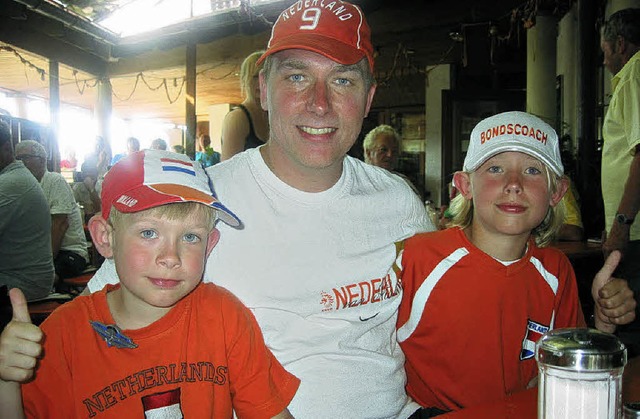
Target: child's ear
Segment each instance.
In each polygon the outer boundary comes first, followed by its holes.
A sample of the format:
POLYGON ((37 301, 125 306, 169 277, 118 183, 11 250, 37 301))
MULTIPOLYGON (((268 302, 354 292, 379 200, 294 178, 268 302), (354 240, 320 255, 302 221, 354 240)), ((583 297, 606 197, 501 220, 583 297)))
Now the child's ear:
POLYGON ((109 224, 99 213, 91 217, 88 223, 88 227, 91 235, 93 244, 101 255, 107 258, 113 257, 113 250, 111 240, 112 228, 109 224))
POLYGON ((218 229, 214 228, 209 234, 207 243, 206 256, 208 257, 211 252, 215 246, 218 242, 220 237, 220 233, 218 229))
POLYGON ((468 200, 472 200, 472 191, 470 178, 470 174, 466 172, 460 171, 456 171, 453 176, 453 183, 456 188, 463 197, 468 200))
POLYGON ((555 193, 552 194, 550 198, 550 206, 555 207, 561 200, 565 194, 568 189, 570 185, 569 179, 564 176, 559 179, 555 193))

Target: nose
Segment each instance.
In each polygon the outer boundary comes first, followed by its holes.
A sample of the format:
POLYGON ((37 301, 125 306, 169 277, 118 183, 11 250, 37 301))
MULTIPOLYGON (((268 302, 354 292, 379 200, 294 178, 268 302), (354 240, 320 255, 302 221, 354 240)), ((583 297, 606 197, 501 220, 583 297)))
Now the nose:
POLYGON ((518 194, 522 192, 522 184, 521 177, 516 173, 509 173, 507 176, 507 181, 505 187, 505 193, 509 194, 514 193, 518 194))
POLYGON ((307 104, 308 111, 321 115, 326 114, 329 108, 329 94, 327 86, 321 81, 313 83, 310 87, 309 96, 307 104))
POLYGON ((172 242, 168 242, 163 245, 157 259, 158 264, 169 269, 174 269, 181 266, 181 259, 179 254, 177 245, 172 242))

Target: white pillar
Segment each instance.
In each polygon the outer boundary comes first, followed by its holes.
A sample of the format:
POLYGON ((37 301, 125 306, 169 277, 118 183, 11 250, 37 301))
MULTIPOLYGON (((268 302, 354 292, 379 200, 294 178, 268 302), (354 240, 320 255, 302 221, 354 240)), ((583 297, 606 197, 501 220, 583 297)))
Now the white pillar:
POLYGON ((537 15, 535 26, 527 31, 527 69, 526 86, 527 90, 526 105, 527 112, 536 115, 555 127, 556 117, 556 56, 557 22, 556 18, 552 16, 537 15))
POLYGON ((109 78, 105 77, 100 80, 98 84, 98 92, 95 109, 95 117, 98 126, 97 129, 98 135, 105 139, 108 144, 112 143, 110 135, 111 132, 110 127, 112 111, 112 87, 109 78))

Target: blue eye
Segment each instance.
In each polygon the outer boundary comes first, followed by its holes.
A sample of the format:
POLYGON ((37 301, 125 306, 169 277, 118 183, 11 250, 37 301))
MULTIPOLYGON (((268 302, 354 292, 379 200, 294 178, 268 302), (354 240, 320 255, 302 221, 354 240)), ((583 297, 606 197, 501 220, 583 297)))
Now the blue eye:
POLYGON ((344 86, 350 85, 351 84, 351 80, 346 78, 339 78, 336 80, 336 84, 344 86))
POLYGON ((526 175, 527 174, 536 175, 538 174, 540 174, 543 172, 538 168, 534 167, 530 167, 525 170, 526 175))
POLYGON ((188 233, 183 236, 184 240, 189 243, 196 243, 200 242, 200 237, 197 235, 192 233, 188 233))
POLYGON ((153 230, 142 230, 140 234, 142 238, 147 239, 152 239, 157 237, 157 232, 156 232, 153 230))
POLYGON ((298 82, 303 81, 304 77, 303 75, 299 74, 294 74, 289 76, 289 79, 294 82, 298 82))
POLYGON ((489 166, 491 167, 487 168, 487 171, 491 173, 500 173, 502 171, 500 166, 489 166))

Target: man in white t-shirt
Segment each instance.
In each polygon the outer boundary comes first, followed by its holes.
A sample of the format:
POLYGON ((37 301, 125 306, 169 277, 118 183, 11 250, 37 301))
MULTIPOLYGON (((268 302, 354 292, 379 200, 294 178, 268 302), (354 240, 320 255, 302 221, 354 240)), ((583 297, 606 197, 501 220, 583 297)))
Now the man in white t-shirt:
MULTIPOLYGON (((418 197, 403 180, 386 171, 345 155, 355 142, 374 96, 373 59, 370 31, 359 7, 339 1, 329 3, 299 2, 284 11, 275 23, 267 50, 258 62, 265 64, 260 76, 261 106, 269 112, 270 137, 266 145, 238 154, 229 160, 207 169, 217 188, 216 193, 237 209, 245 227, 239 230, 219 226, 223 239, 209 258, 204 279, 230 289, 252 310, 262 329, 266 343, 286 369, 301 379, 301 385, 289 408, 296 418, 407 418, 420 407, 405 394, 404 357, 396 341, 395 327, 402 290, 395 263, 402 240, 418 232, 434 229, 418 197)), ((93 292, 118 278, 108 260, 88 285, 93 292)))
POLYGON ((21 160, 36 178, 40 184, 48 203, 51 216, 51 243, 55 269, 58 280, 76 276, 83 272, 87 265, 89 260, 87 245, 80 208, 76 201, 71 187, 60 173, 48 171, 46 167, 47 157, 46 151, 42 144, 32 140, 25 140, 17 144, 15 148, 15 156, 17 160, 21 160))

